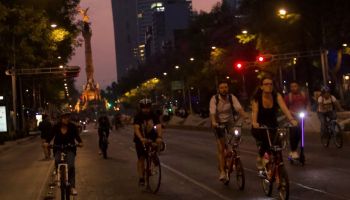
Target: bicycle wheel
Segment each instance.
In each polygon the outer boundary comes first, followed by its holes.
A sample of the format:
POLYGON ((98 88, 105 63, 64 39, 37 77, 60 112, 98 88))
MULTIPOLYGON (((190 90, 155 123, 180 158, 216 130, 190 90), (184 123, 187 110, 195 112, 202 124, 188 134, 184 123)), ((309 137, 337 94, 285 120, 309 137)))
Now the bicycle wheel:
POLYGON ((66 184, 66 180, 65 173, 66 175, 66 170, 64 166, 61 166, 59 170, 60 176, 60 184, 61 196, 61 200, 67 200, 67 199, 69 200, 69 191, 66 184), (67 197, 68 195, 68 199, 67 197))
POLYGON ((244 190, 245 184, 245 177, 243 165, 240 159, 241 158, 237 158, 235 162, 236 176, 237 185, 240 190, 244 190))
POLYGON ((262 184, 263 190, 265 194, 265 195, 270 196, 271 196, 273 187, 273 183, 274 179, 272 177, 272 173, 273 173, 272 169, 274 169, 274 166, 272 164, 268 163, 267 162, 265 169, 264 168, 266 175, 266 177, 262 179, 262 184))
POLYGON ((343 136, 341 128, 339 124, 337 123, 334 124, 336 125, 332 128, 334 140, 335 145, 337 148, 341 148, 343 145, 343 136))
POLYGON ((289 198, 289 179, 286 171, 284 166, 279 166, 278 169, 279 184, 278 186, 279 194, 279 198, 282 200, 288 200, 289 198))
POLYGON ((148 188, 152 193, 157 193, 160 187, 161 181, 161 165, 158 156, 154 154, 154 155, 151 156, 147 158, 146 159, 147 164, 146 169, 146 180, 148 188))
POLYGON ((321 133, 321 141, 322 145, 326 148, 329 146, 330 135, 327 129, 324 133, 321 133))

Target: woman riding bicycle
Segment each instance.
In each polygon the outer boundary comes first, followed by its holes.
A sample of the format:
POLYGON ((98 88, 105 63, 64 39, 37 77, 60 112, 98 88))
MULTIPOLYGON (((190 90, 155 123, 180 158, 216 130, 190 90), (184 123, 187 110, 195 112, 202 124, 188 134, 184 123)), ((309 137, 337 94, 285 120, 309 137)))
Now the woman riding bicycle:
POLYGON ((274 82, 272 78, 268 77, 261 78, 261 84, 256 93, 253 97, 252 104, 252 134, 255 139, 259 149, 259 154, 257 158, 257 167, 260 171, 263 167, 262 158, 269 149, 269 142, 265 130, 257 129, 261 126, 266 126, 270 128, 277 128, 278 124, 277 117, 278 109, 281 109, 284 114, 293 126, 297 126, 298 122, 294 119, 287 107, 282 96, 274 89, 274 82))
MULTIPOLYGON (((55 147, 55 146, 70 145, 76 145, 75 141, 78 141, 78 146, 82 146, 82 140, 79 135, 78 127, 70 121, 70 112, 69 111, 61 113, 61 121, 56 124, 52 129, 53 133, 51 137, 47 138, 46 145, 48 145, 54 137, 54 147, 53 151, 54 151, 55 162, 56 170, 61 158, 61 149, 55 147)), ((77 194, 75 187, 75 166, 76 146, 70 148, 67 152, 67 156, 66 158, 68 166, 68 173, 69 181, 71 188, 71 192, 73 196, 77 194)))
POLYGON ((321 126, 320 131, 321 129, 321 136, 324 132, 325 128, 325 124, 326 118, 328 118, 332 120, 335 120, 336 118, 336 109, 342 111, 343 109, 340 104, 334 96, 330 94, 330 88, 326 86, 325 86, 321 88, 321 94, 318 98, 317 103, 318 101, 318 107, 317 112, 320 122, 321 126))

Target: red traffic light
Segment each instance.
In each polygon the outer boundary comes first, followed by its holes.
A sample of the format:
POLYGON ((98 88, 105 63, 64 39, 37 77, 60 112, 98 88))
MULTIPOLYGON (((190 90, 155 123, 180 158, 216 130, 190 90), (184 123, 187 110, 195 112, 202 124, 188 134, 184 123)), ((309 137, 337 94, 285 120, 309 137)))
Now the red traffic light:
POLYGON ((258 56, 258 61, 260 62, 264 62, 265 60, 266 59, 262 56, 258 56))
POLYGON ((238 69, 241 69, 243 65, 241 64, 243 63, 236 63, 235 67, 238 69))

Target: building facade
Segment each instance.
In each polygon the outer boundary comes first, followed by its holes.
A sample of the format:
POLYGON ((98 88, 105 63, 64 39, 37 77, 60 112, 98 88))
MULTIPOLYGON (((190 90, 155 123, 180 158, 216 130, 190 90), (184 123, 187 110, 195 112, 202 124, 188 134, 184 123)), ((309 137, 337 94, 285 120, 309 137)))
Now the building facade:
POLYGON ((138 54, 137 49, 138 45, 137 36, 137 20, 136 16, 137 10, 137 0, 112 0, 112 6, 113 18, 115 37, 116 59, 117 67, 117 79, 119 80, 127 74, 129 69, 136 68, 138 64, 137 60, 138 54))

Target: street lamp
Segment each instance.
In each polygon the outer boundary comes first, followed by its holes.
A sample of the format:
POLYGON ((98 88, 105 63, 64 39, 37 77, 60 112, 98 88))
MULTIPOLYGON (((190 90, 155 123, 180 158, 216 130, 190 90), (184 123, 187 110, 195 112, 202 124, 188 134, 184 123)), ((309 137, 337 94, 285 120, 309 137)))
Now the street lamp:
POLYGON ((194 61, 195 60, 192 56, 190 59, 190 61, 194 61))
POLYGON ((247 30, 242 30, 242 34, 246 34, 244 35, 248 34, 248 31, 247 30))
POLYGON ((167 76, 167 73, 165 72, 162 74, 165 76, 167 76))
POLYGON ((54 23, 50 25, 52 29, 53 28, 56 28, 57 26, 58 25, 54 23))
POLYGON ((341 45, 344 47, 346 47, 349 46, 345 43, 341 45))
POLYGON ((180 68, 177 64, 175 67, 175 69, 179 69, 180 68))
POLYGON ((283 8, 279 9, 278 13, 281 18, 284 18, 287 14, 287 10, 283 8))
POLYGON ((62 69, 63 67, 63 65, 60 65, 59 68, 62 69))
POLYGON ((217 48, 214 46, 212 46, 211 49, 214 50, 217 48))

